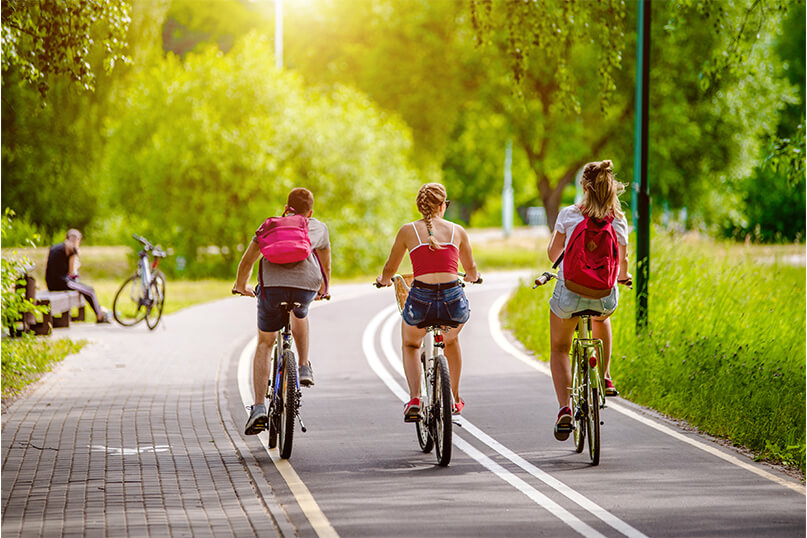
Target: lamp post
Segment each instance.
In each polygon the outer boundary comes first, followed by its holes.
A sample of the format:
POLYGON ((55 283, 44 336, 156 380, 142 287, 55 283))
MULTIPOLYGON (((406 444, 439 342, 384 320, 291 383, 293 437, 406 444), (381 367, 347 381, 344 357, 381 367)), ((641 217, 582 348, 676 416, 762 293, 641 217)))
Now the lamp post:
POLYGON ((635 116, 634 141, 634 175, 632 204, 633 218, 636 229, 637 252, 636 285, 637 302, 636 307, 636 329, 638 334, 647 327, 648 306, 649 254, 650 247, 649 240, 650 207, 647 172, 648 166, 648 108, 650 53, 650 28, 651 0, 637 0, 637 39, 635 116))

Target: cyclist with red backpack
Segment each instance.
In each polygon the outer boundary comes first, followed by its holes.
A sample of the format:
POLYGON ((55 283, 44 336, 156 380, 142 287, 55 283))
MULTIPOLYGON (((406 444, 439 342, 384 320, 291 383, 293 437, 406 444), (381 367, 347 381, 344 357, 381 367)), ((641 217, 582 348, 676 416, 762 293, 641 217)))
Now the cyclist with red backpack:
POLYGON ((269 218, 259 227, 240 261, 232 293, 258 297, 258 341, 253 361, 253 378, 254 400, 245 429, 247 435, 258 434, 268 427, 268 417, 265 405, 265 396, 270 374, 270 356, 278 331, 286 321, 285 312, 279 305, 284 302, 289 304, 298 303, 302 305, 291 312, 291 327, 299 358, 299 383, 304 386, 314 386, 313 372, 308 357, 309 325, 307 315, 311 301, 327 296, 331 259, 328 229, 325 224, 313 218, 313 194, 305 188, 295 188, 290 193, 282 216, 269 218), (247 286, 255 262, 259 262, 259 285, 255 292, 247 286))
POLYGON ((609 317, 617 308, 619 296, 616 284, 631 282, 627 260, 628 224, 620 206, 619 197, 625 187, 614 178, 611 160, 588 163, 584 168, 581 183, 584 193, 583 204, 566 207, 559 213, 547 251, 550 260, 559 265, 558 278, 550 303, 550 330, 551 348, 550 365, 556 394, 560 409, 554 429, 555 438, 564 442, 573 429, 573 419, 569 405, 571 380, 570 350, 578 318, 572 314, 586 310, 602 312, 603 316, 593 317, 593 336, 602 340, 604 355, 601 359, 605 375, 605 396, 614 396, 618 394, 610 377, 609 368, 612 336, 609 317))

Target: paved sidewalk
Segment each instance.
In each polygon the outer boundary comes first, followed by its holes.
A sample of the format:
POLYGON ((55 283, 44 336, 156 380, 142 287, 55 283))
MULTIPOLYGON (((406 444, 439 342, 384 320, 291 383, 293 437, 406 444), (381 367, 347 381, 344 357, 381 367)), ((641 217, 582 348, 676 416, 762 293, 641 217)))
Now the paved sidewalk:
POLYGON ((271 489, 265 483, 254 485, 251 478, 255 466, 248 456, 242 461, 244 441, 236 430, 244 425, 225 412, 226 377, 234 351, 242 346, 254 328, 254 303, 232 299, 188 309, 165 319, 153 333, 142 324, 134 328, 81 324, 57 333, 92 340, 78 355, 72 355, 24 397, 13 403, 2 418, 2 536, 273 536, 294 533, 271 495, 271 489))

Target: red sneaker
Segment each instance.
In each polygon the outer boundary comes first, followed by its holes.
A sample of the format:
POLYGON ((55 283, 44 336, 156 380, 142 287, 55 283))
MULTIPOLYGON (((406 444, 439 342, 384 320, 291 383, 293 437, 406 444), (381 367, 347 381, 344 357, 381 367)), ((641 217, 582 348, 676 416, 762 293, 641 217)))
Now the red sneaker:
POLYGON ((421 401, 419 397, 415 397, 410 400, 405 406, 404 413, 404 422, 417 422, 421 419, 420 415, 421 405, 421 401))
POLYGON ((573 418, 571 414, 571 410, 568 406, 560 409, 557 420, 554 427, 554 435, 557 440, 561 441, 565 441, 573 430, 573 418))
POLYGON ((618 396, 619 394, 614 385, 611 379, 605 378, 604 381, 604 395, 607 397, 611 397, 618 396))
POLYGON ((460 397, 459 402, 453 404, 452 410, 452 414, 455 415, 460 415, 463 408, 464 408, 465 404, 464 400, 460 397))

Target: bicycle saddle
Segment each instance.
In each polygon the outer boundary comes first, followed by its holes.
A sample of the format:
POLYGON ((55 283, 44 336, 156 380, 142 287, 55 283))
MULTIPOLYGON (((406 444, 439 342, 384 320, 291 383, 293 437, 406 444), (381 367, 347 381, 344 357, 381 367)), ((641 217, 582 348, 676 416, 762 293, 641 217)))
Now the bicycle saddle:
POLYGON ((416 325, 418 328, 441 327, 448 327, 455 328, 459 326, 459 323, 451 320, 441 319, 436 320, 424 321, 416 325))
POLYGON ((587 316, 595 317, 599 317, 603 315, 603 312, 596 311, 588 309, 580 311, 579 311, 572 314, 572 317, 587 316))

